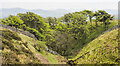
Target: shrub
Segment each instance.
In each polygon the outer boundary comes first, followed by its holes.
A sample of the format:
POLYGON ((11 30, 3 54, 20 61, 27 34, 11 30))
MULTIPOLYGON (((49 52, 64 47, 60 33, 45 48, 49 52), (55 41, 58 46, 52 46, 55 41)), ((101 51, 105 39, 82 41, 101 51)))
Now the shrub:
POLYGON ((33 28, 26 27, 26 30, 35 35, 35 37, 39 40, 43 40, 44 38, 44 36, 40 33, 38 33, 40 32, 33 28))
POLYGON ((11 39, 20 40, 22 39, 18 36, 18 34, 13 32, 9 30, 3 30, 2 33, 2 37, 8 40, 13 40, 11 39))

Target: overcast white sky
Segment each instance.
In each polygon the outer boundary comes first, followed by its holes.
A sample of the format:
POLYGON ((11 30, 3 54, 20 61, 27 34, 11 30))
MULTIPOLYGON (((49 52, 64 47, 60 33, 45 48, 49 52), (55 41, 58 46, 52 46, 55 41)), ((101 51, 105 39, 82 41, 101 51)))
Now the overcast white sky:
POLYGON ((56 9, 117 9, 118 7, 118 1, 120 0, 0 0, 0 8, 18 8, 16 7, 27 9, 44 9, 46 10, 51 9, 49 10, 56 9))

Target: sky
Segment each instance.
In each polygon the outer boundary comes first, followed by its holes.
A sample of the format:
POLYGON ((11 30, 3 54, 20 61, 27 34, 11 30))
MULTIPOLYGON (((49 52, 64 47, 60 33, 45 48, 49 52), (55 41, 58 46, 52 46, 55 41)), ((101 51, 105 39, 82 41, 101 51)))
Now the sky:
POLYGON ((17 8, 32 9, 42 9, 46 10, 61 9, 118 9, 118 4, 119 0, 0 0, 0 8, 17 8))

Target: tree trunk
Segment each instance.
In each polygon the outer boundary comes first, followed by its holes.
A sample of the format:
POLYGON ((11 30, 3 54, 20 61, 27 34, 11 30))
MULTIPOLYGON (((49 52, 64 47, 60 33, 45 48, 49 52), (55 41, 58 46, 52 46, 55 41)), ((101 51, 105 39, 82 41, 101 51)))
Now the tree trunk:
POLYGON ((96 20, 96 22, 96 28, 98 25, 96 20))
POLYGON ((92 26, 92 19, 90 15, 90 19, 89 17, 90 21, 90 22, 92 26))

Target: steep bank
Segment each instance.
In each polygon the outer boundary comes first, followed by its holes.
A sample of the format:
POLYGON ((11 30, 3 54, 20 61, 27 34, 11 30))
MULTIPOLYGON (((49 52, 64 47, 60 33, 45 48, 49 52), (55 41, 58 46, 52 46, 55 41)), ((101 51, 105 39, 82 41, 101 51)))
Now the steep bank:
POLYGON ((118 34, 118 29, 119 28, 115 29, 109 32, 107 32, 99 37, 92 41, 82 49, 76 57, 72 59, 71 60, 70 58, 68 63, 71 64, 97 64, 95 63, 100 64, 116 64, 120 63, 120 58, 118 56, 118 37, 119 39, 118 34))

